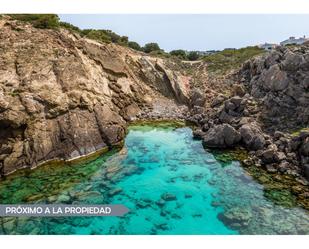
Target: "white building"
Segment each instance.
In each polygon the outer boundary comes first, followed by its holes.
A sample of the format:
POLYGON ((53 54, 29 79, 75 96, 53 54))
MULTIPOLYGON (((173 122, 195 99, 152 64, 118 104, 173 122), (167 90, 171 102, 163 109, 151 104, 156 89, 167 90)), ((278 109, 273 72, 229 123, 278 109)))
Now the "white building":
POLYGON ((307 41, 308 41, 308 37, 307 39, 304 35, 304 37, 297 38, 293 37, 288 37, 290 38, 281 42, 280 43, 281 46, 296 44, 294 45, 300 45, 307 41))
POLYGON ((260 44, 258 47, 263 49, 269 51, 276 48, 278 45, 279 44, 267 43, 263 43, 265 44, 260 44))

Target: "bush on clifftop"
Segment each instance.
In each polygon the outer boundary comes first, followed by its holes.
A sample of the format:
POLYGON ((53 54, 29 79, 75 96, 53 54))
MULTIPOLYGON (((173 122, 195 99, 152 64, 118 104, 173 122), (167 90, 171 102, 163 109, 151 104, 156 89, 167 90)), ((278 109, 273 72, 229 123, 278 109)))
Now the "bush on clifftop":
POLYGON ((146 53, 149 53, 155 51, 159 51, 161 50, 158 44, 156 43, 148 43, 143 47, 143 51, 146 53))
POLYGON ((142 51, 142 49, 140 45, 136 42, 132 41, 129 41, 128 43, 128 47, 129 47, 138 51, 142 51))
POLYGON ((178 50, 174 50, 170 51, 170 55, 178 57, 180 59, 186 60, 187 59, 187 55, 186 51, 179 49, 178 50))
POLYGON ((30 22, 34 27, 39 28, 46 29, 55 28, 59 27, 59 17, 55 14, 11 14, 10 16, 14 19, 27 22, 30 22))
POLYGON ((193 61, 198 60, 200 58, 199 54, 195 51, 191 51, 187 56, 188 60, 193 61))
POLYGON ((121 36, 117 34, 110 30, 106 30, 102 29, 99 30, 95 29, 85 29, 83 30, 69 23, 65 22, 61 22, 59 18, 56 14, 10 14, 9 16, 14 19, 17 20, 30 23, 36 28, 47 29, 52 29, 63 28, 76 33, 84 37, 95 40, 100 42, 115 43, 123 46, 127 46, 140 51, 142 49, 138 43, 130 41, 127 36, 121 36))

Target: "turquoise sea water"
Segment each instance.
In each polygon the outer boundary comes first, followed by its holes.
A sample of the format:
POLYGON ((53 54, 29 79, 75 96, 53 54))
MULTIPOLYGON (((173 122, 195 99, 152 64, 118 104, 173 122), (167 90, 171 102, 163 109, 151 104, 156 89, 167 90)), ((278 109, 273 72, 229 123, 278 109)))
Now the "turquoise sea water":
POLYGON ((60 203, 77 204, 84 203, 95 204, 123 204, 129 208, 130 212, 122 217, 89 217, 35 218, 1 218, 0 233, 5 234, 309 234, 309 217, 308 212, 300 208, 287 208, 276 205, 264 197, 263 186, 254 181, 236 161, 223 165, 218 162, 211 153, 205 151, 200 141, 192 139, 192 132, 190 128, 182 128, 147 126, 132 126, 125 140, 125 145, 123 149, 117 152, 112 152, 93 161, 72 166, 44 166, 31 171, 23 171, 0 182, 0 203, 60 203))

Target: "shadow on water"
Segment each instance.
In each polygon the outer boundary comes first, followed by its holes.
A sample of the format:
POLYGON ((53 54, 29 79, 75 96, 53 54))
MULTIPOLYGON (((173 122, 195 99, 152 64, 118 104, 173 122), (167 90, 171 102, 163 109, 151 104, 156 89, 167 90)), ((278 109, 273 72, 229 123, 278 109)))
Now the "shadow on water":
POLYGON ((191 129, 169 123, 157 125, 143 124, 132 125, 125 140, 125 146, 119 151, 112 151, 94 160, 72 165, 46 165, 33 170, 22 170, 0 181, 0 203, 5 204, 33 203, 102 204, 125 204, 131 211, 123 217, 99 217, 17 218, 11 217, 1 218, 0 233, 5 234, 309 234, 309 225, 308 212, 296 206, 297 201, 292 193, 278 184, 270 186, 268 182, 264 183, 253 179, 260 177, 249 167, 243 168, 237 160, 229 154, 215 151, 209 152, 204 149, 201 142, 193 139, 191 129))

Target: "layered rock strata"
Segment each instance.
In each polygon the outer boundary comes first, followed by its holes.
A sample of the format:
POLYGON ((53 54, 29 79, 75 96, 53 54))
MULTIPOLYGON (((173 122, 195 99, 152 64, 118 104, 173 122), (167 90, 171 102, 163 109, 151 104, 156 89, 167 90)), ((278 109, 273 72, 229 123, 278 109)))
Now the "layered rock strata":
POLYGON ((153 110, 153 104, 160 99, 167 101, 172 99, 176 109, 178 105, 188 103, 190 88, 188 84, 188 78, 176 71, 170 70, 163 59, 157 58, 123 47, 113 44, 102 44, 82 37, 63 29, 57 30, 37 29, 28 24, 12 20, 4 17, 0 21, 0 175, 8 174, 22 167, 34 167, 46 161, 54 159, 68 160, 89 154, 102 149, 106 149, 122 141, 126 131, 126 124, 147 110, 153 110))

